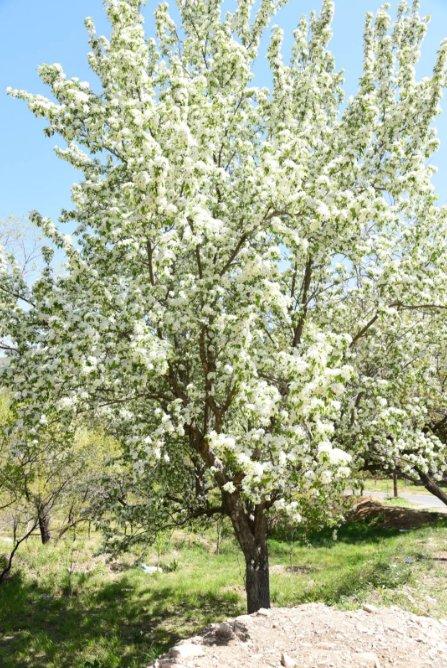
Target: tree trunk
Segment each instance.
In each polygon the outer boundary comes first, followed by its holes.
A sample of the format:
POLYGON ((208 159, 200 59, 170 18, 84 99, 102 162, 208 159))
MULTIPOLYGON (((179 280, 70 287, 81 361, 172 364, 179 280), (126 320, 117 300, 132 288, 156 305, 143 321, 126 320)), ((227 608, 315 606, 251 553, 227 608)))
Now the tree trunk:
POLYGON ((398 492, 397 473, 395 469, 393 472, 393 494, 394 498, 398 498, 398 492))
POLYGON ((443 491, 435 481, 430 477, 419 469, 415 468, 418 474, 422 483, 428 491, 441 500, 445 504, 447 505, 447 493, 443 491))
POLYGON ((29 537, 36 528, 38 522, 35 519, 28 528, 25 534, 21 538, 17 538, 17 532, 18 524, 15 520, 14 525, 14 544, 12 550, 7 558, 3 569, 0 569, 0 584, 7 580, 9 578, 11 570, 14 557, 20 545, 29 538, 29 537))
POLYGON ((270 608, 269 570, 267 536, 267 525, 264 505, 261 504, 255 507, 252 513, 247 512, 242 501, 231 496, 226 501, 226 505, 229 509, 229 514, 236 536, 245 558, 245 584, 247 603, 247 610, 249 614, 255 612, 261 608, 270 608))
POLYGON ((50 541, 51 537, 50 528, 50 521, 49 514, 44 507, 39 506, 37 510, 38 514, 38 521, 41 539, 42 544, 46 544, 50 541))
POLYGON ((246 568, 245 584, 247 600, 247 610, 249 614, 255 612, 261 608, 270 608, 270 602, 269 573, 268 552, 266 540, 261 541, 257 541, 256 546, 252 554, 249 555, 245 554, 246 568))

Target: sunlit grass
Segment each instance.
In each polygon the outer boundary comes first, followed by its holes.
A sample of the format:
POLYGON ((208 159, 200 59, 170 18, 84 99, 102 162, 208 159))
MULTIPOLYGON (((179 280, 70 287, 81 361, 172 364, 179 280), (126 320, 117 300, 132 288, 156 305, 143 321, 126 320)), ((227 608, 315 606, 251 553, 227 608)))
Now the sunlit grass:
POLYGON ((400 497, 394 498, 395 497, 390 497, 388 498, 387 498, 382 501, 385 505, 393 507, 415 508, 418 507, 404 498, 400 497))
MULTIPOLYGON (((367 478, 364 482, 365 493, 373 491, 376 492, 382 492, 391 498, 393 495, 393 481, 391 477, 389 478, 367 478)), ((404 480, 399 479, 397 484, 398 486, 398 495, 407 494, 415 494, 419 493, 430 494, 423 485, 416 485, 404 480)))
MULTIPOLYGON (((144 556, 145 562, 171 568, 170 572, 148 576, 131 557, 122 558, 119 563, 109 564, 102 555, 91 556, 98 547, 97 539, 78 538, 43 547, 34 539, 28 543, 17 560, 14 577, 0 588, 0 665, 6 667, 26 666, 47 667, 86 667, 145 666, 177 639, 194 633, 210 622, 244 612, 243 565, 239 550, 228 535, 220 544, 218 555, 214 532, 198 535, 176 532, 159 549, 144 556)), ((447 530, 442 527, 425 528, 410 532, 386 531, 362 525, 351 525, 340 531, 338 540, 334 541, 330 535, 315 537, 309 544, 272 539, 270 543, 272 600, 274 605, 287 606, 316 601, 343 607, 356 607, 367 601, 382 604, 397 603, 416 612, 447 616, 447 598, 441 585, 446 563, 432 559, 447 549, 447 530)))

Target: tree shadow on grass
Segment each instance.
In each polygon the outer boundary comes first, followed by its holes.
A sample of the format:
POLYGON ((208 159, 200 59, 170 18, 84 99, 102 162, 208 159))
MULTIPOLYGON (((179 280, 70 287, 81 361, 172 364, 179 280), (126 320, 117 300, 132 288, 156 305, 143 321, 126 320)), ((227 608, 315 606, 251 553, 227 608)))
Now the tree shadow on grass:
POLYGON ((296 586, 289 590, 284 598, 280 583, 276 582, 272 588, 272 599, 274 604, 279 605, 295 606, 310 603, 323 603, 327 605, 338 605, 349 600, 350 602, 360 601, 373 590, 392 590, 400 588, 411 580, 413 572, 411 565, 414 561, 397 560, 388 554, 375 556, 358 554, 345 556, 345 564, 339 560, 330 564, 313 564, 308 567, 308 577, 301 577, 296 586))
POLYGON ((327 605, 336 605, 345 599, 354 598, 361 600, 363 595, 373 590, 394 589, 401 587, 411 579, 412 569, 406 564, 398 564, 381 559, 368 562, 364 562, 353 572, 340 573, 329 586, 322 588, 317 587, 303 597, 303 603, 312 602, 321 602, 327 605))
MULTIPOLYGON (((378 542, 384 539, 410 532, 414 532, 428 528, 447 528, 447 516, 435 513, 410 509, 398 508, 387 508, 384 514, 379 513, 366 518, 362 521, 353 521, 345 523, 339 530, 338 535, 338 539, 344 542, 353 544, 364 542, 378 542)), ((325 538, 328 538, 327 533, 325 538)))
POLYGON ((273 552, 277 558, 284 558, 288 556, 290 552, 290 543, 294 543, 303 547, 316 548, 331 548, 336 547, 341 543, 353 544, 372 543, 378 543, 383 540, 389 538, 399 535, 402 532, 397 528, 390 528, 381 526, 374 522, 349 522, 338 528, 336 541, 333 535, 333 529, 325 529, 311 533, 290 535, 276 532, 271 535, 273 552))
POLYGON ((137 590, 125 576, 119 580, 96 588, 92 591, 75 595, 54 596, 50 589, 26 581, 18 574, 0 588, 0 667, 5 668, 19 668, 26 665, 35 668, 61 667, 110 668, 120 666, 146 666, 181 637, 194 633, 211 621, 240 614, 240 599, 232 592, 217 594, 212 592, 185 594, 180 595, 175 587, 160 585, 137 590))
POLYGON ((382 516, 379 515, 363 521, 352 521, 344 524, 337 530, 337 540, 334 540, 332 530, 323 530, 307 536, 301 541, 304 545, 311 545, 315 547, 330 547, 342 542, 349 544, 375 543, 409 532, 411 533, 431 527, 447 528, 447 517, 430 519, 416 526, 399 526, 398 522, 395 526, 384 525, 382 516))
MULTIPOLYGON (((430 527, 447 528, 447 514, 415 508, 409 508, 397 506, 386 506, 372 499, 366 498, 353 508, 347 516, 347 521, 337 529, 337 541, 350 544, 371 543, 378 543, 384 539, 396 536, 402 533, 415 531, 430 527)), ((333 530, 329 528, 318 531, 302 533, 295 531, 277 529, 271 533, 271 538, 285 542, 292 541, 314 547, 330 547, 336 544, 333 538, 333 530)), ((287 546, 283 546, 283 550, 287 552, 287 546)))

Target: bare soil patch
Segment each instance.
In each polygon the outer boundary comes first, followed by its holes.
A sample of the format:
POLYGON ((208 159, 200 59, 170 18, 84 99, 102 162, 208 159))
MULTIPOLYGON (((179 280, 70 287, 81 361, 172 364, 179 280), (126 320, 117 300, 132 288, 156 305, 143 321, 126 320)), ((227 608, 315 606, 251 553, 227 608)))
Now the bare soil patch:
POLYGON ((356 611, 342 611, 320 604, 307 604, 294 608, 275 608, 259 612, 253 615, 243 615, 227 622, 211 625, 200 635, 179 643, 153 664, 155 668, 279 668, 283 666, 287 668, 389 668, 445 668, 447 664, 447 620, 440 621, 427 617, 420 617, 396 607, 380 608, 368 606, 356 611))
POLYGON ((408 529, 414 529, 440 522, 446 522, 446 515, 435 511, 431 511, 402 507, 396 507, 386 506, 379 502, 370 498, 361 498, 357 502, 347 518, 349 522, 362 521, 373 521, 377 524, 385 528, 408 529))

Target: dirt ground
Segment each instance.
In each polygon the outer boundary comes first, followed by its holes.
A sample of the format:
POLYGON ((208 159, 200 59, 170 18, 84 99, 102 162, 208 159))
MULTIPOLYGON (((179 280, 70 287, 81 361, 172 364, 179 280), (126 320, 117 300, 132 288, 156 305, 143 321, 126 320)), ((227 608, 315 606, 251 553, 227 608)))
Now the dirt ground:
POLYGON ((419 528, 423 526, 431 525, 435 522, 446 522, 446 515, 435 511, 398 507, 385 506, 379 501, 366 497, 358 500, 348 517, 350 521, 372 521, 385 528, 412 529, 419 528))
POLYGON ((447 668, 447 620, 441 621, 426 617, 417 616, 396 607, 378 609, 370 605, 356 611, 342 611, 320 604, 307 604, 294 608, 274 608, 270 610, 262 610, 252 616, 244 615, 224 623, 211 625, 200 635, 179 643, 167 654, 156 661, 153 668, 281 668, 386 668, 447 668))

